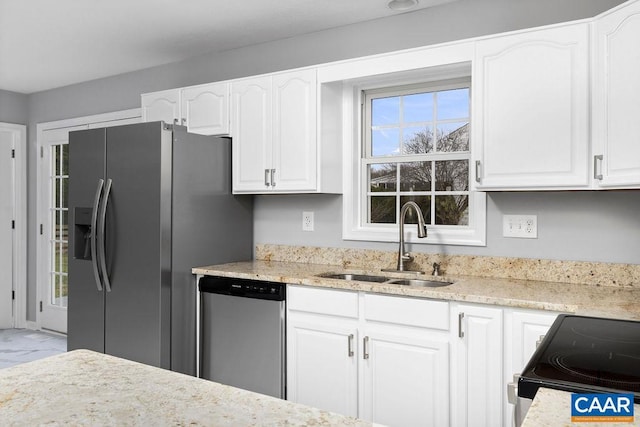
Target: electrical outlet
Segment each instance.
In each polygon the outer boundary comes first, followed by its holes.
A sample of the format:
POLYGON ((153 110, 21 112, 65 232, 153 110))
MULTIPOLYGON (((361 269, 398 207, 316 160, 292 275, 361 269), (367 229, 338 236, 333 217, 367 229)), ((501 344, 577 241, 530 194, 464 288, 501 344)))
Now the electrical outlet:
POLYGON ((314 212, 303 212, 302 215, 302 230, 305 231, 314 231, 314 212))
POLYGON ((534 239, 537 238, 537 215, 503 215, 503 237, 526 238, 530 238, 534 239))

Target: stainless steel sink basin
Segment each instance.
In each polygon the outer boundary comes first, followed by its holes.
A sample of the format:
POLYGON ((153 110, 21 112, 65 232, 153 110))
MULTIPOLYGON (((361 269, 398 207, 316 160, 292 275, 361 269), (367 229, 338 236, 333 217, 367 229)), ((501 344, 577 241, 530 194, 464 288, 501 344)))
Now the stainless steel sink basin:
POLYGON ((415 279, 396 279, 387 281, 389 284, 393 284, 410 286, 433 287, 440 287, 447 286, 452 284, 452 282, 415 279))
POLYGON ((421 279, 388 278, 384 276, 363 274, 347 273, 325 273, 317 276, 319 277, 351 281, 358 281, 382 283, 408 286, 425 287, 441 287, 451 285, 452 282, 421 279))
POLYGON ((358 281, 375 282, 380 283, 385 282, 390 279, 386 278, 388 277, 381 276, 361 274, 339 273, 328 273, 319 275, 319 277, 352 281, 358 281))

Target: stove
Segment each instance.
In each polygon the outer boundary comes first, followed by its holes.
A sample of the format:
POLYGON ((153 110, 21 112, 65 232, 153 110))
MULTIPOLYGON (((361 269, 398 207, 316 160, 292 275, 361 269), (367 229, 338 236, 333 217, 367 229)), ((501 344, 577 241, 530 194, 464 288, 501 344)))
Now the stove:
POLYGON ((616 392, 633 393, 635 403, 640 403, 640 322, 571 315, 559 315, 528 363, 518 381, 517 393, 520 398, 533 399, 539 387, 546 387, 570 392, 589 393, 605 393, 616 392))

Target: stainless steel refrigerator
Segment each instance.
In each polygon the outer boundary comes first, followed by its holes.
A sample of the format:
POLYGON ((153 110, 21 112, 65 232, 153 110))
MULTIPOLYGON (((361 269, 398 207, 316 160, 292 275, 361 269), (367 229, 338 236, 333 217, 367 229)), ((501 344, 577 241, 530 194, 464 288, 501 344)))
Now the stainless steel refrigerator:
POLYGON ((69 165, 68 350, 85 348, 189 374, 195 375, 196 323, 196 285, 190 269, 196 266, 251 259, 253 239, 252 198, 231 195, 231 140, 187 133, 185 127, 156 122, 145 123, 70 132, 69 165))

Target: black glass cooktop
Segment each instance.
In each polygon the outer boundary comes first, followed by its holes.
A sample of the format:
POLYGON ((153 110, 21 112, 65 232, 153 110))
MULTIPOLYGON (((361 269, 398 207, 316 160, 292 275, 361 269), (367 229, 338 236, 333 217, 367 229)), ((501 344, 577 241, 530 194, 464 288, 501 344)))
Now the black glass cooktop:
POLYGON ((559 315, 521 375, 518 385, 518 393, 520 397, 533 398, 540 386, 574 392, 607 392, 618 391, 634 393, 636 403, 640 403, 640 322, 570 315, 559 315))

